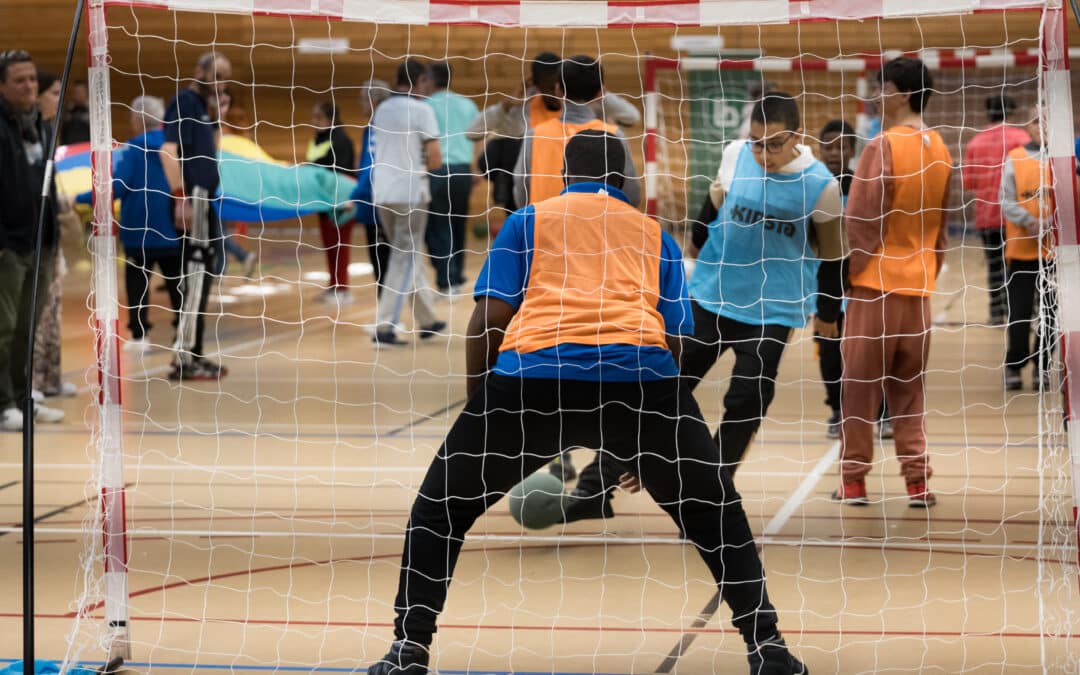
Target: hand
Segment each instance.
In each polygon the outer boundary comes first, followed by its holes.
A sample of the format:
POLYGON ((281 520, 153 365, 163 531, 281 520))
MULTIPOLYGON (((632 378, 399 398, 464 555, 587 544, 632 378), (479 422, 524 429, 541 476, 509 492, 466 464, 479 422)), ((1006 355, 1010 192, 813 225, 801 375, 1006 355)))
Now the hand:
POLYGON ((642 488, 640 478, 633 474, 629 473, 622 473, 619 478, 619 487, 631 493, 638 493, 642 488))
POLYGON ((174 207, 174 225, 178 232, 188 232, 192 227, 194 223, 194 206, 191 197, 174 197, 177 201, 174 207))
POLYGON ((837 322, 825 322, 815 315, 814 322, 814 328, 815 334, 823 338, 834 339, 840 337, 839 329, 837 322))

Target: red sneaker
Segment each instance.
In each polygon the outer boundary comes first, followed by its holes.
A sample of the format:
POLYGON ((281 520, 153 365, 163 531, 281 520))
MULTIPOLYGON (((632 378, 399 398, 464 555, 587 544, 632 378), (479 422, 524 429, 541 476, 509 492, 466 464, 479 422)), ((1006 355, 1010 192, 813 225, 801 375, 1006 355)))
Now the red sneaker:
POLYGON ((907 483, 907 490, 909 497, 909 507, 916 508, 929 508, 936 504, 936 496, 928 490, 927 484, 923 481, 907 483))
POLYGON ((864 479, 855 479, 857 480, 847 481, 842 484, 841 488, 833 492, 831 496, 832 500, 845 504, 862 506, 870 503, 867 495, 865 483, 864 479))

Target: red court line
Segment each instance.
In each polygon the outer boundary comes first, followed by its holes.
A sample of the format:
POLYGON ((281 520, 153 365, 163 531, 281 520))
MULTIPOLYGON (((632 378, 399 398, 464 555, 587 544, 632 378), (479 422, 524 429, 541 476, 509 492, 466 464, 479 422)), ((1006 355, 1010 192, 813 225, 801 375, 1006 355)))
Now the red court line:
MULTIPOLYGON (((739 634, 735 628, 713 628, 650 627, 585 625, 579 626, 559 625, 485 624, 439 623, 440 630, 489 630, 535 632, 558 632, 679 634, 690 632, 705 634, 739 634)), ((834 636, 839 635, 895 637, 1015 638, 1033 638, 1072 639, 1080 638, 1080 633, 1061 634, 1017 631, 996 631, 892 630, 804 629, 789 627, 784 630, 785 634, 834 636)), ((393 628, 393 622, 285 620, 213 617, 190 617, 141 615, 132 617, 128 620, 136 622, 183 623, 211 623, 270 626, 326 627, 331 628, 351 627, 359 629, 374 628, 393 628)), ((37 613, 34 618, 70 620, 71 616, 67 614, 53 614, 37 613)), ((21 619, 22 613, 0 613, 0 619, 21 619)), ((102 616, 84 614, 84 618, 102 620, 102 616)))
MULTIPOLYGON (((335 559, 311 560, 240 570, 191 579, 184 579, 166 584, 147 587, 129 593, 129 599, 186 586, 191 586, 241 576, 249 576, 260 573, 288 570, 346 562, 371 562, 376 560, 395 559, 400 558, 400 553, 383 554, 335 559)), ((618 542, 604 542, 600 543, 584 542, 561 543, 555 544, 524 545, 489 547, 461 549, 461 555, 507 551, 558 549, 623 546, 649 546, 644 543, 625 544, 618 542)), ((1065 561, 1046 558, 1037 558, 1025 555, 1017 556, 1006 556, 991 552, 934 550, 911 547, 889 547, 889 552, 907 552, 945 554, 980 557, 1005 558, 1015 561, 1042 562, 1064 565, 1076 565, 1078 561, 1065 561)), ((103 599, 64 616, 71 618, 81 615, 86 616, 100 609, 105 604, 103 599)), ((846 542, 828 543, 823 542, 814 548, 844 548, 846 542)))

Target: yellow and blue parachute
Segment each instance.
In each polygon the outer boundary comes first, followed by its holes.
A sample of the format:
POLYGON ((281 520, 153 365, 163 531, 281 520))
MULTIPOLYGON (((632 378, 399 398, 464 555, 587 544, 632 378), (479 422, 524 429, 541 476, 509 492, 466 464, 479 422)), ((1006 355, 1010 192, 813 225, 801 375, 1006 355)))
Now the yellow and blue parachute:
MULTIPOLYGON (((221 140, 218 156, 221 181, 216 206, 223 221, 238 222, 264 222, 293 219, 313 213, 327 213, 340 225, 354 217, 354 207, 350 199, 357 180, 324 167, 308 164, 292 165, 276 160, 250 139, 236 135, 224 135, 221 140)), ((57 187, 69 195, 77 195, 76 204, 90 204, 92 184, 89 143, 58 147, 55 163, 57 187)), ((114 151, 114 160, 120 154, 114 151)))

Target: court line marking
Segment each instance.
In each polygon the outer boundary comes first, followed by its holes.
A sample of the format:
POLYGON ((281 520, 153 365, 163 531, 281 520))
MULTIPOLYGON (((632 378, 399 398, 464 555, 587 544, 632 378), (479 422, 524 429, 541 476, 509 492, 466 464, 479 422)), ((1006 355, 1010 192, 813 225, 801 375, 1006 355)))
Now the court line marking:
MULTIPOLYGON (((1010 543, 992 544, 965 542, 920 541, 912 537, 894 536, 895 543, 888 539, 870 540, 864 537, 848 540, 792 539, 761 535, 755 538, 757 544, 792 547, 853 548, 884 550, 896 548, 948 552, 988 551, 1001 552, 1012 551, 1031 552, 1031 545, 1010 543)), ((349 533, 274 531, 222 531, 138 528, 127 531, 128 538, 169 538, 174 537, 227 538, 269 538, 383 540, 400 542, 404 536, 404 530, 397 533, 375 533, 367 532, 349 533)), ((611 535, 578 535, 566 533, 552 536, 479 534, 466 536, 466 543, 527 543, 556 546, 563 545, 661 545, 684 546, 689 542, 677 537, 646 536, 626 537, 611 535)), ((45 527, 34 530, 41 534, 94 535, 89 530, 78 528, 52 528, 45 527)), ((0 533, 21 532, 21 527, 0 527, 0 533)))
POLYGON ((779 533, 797 509, 814 490, 824 475, 838 460, 840 452, 840 442, 836 441, 826 452, 803 480, 798 487, 765 526, 762 535, 767 537, 779 533))
POLYGON ((719 608, 720 594, 718 589, 693 622, 687 631, 680 637, 679 641, 654 672, 660 674, 666 674, 672 672, 678 661, 686 652, 701 631, 715 615, 719 608))
MULTIPOLYGON (((162 662, 125 662, 124 668, 178 669, 204 671, 247 672, 293 672, 316 673, 351 673, 360 674, 369 672, 366 667, 342 667, 320 666, 252 665, 162 662)), ((612 673, 581 673, 546 671, 464 670, 441 670, 433 671, 434 675, 620 675, 612 673)), ((87 668, 104 666, 105 662, 87 661, 70 665, 87 668)), ((10 663, 21 662, 21 659, 0 658, 0 663, 10 663)))

